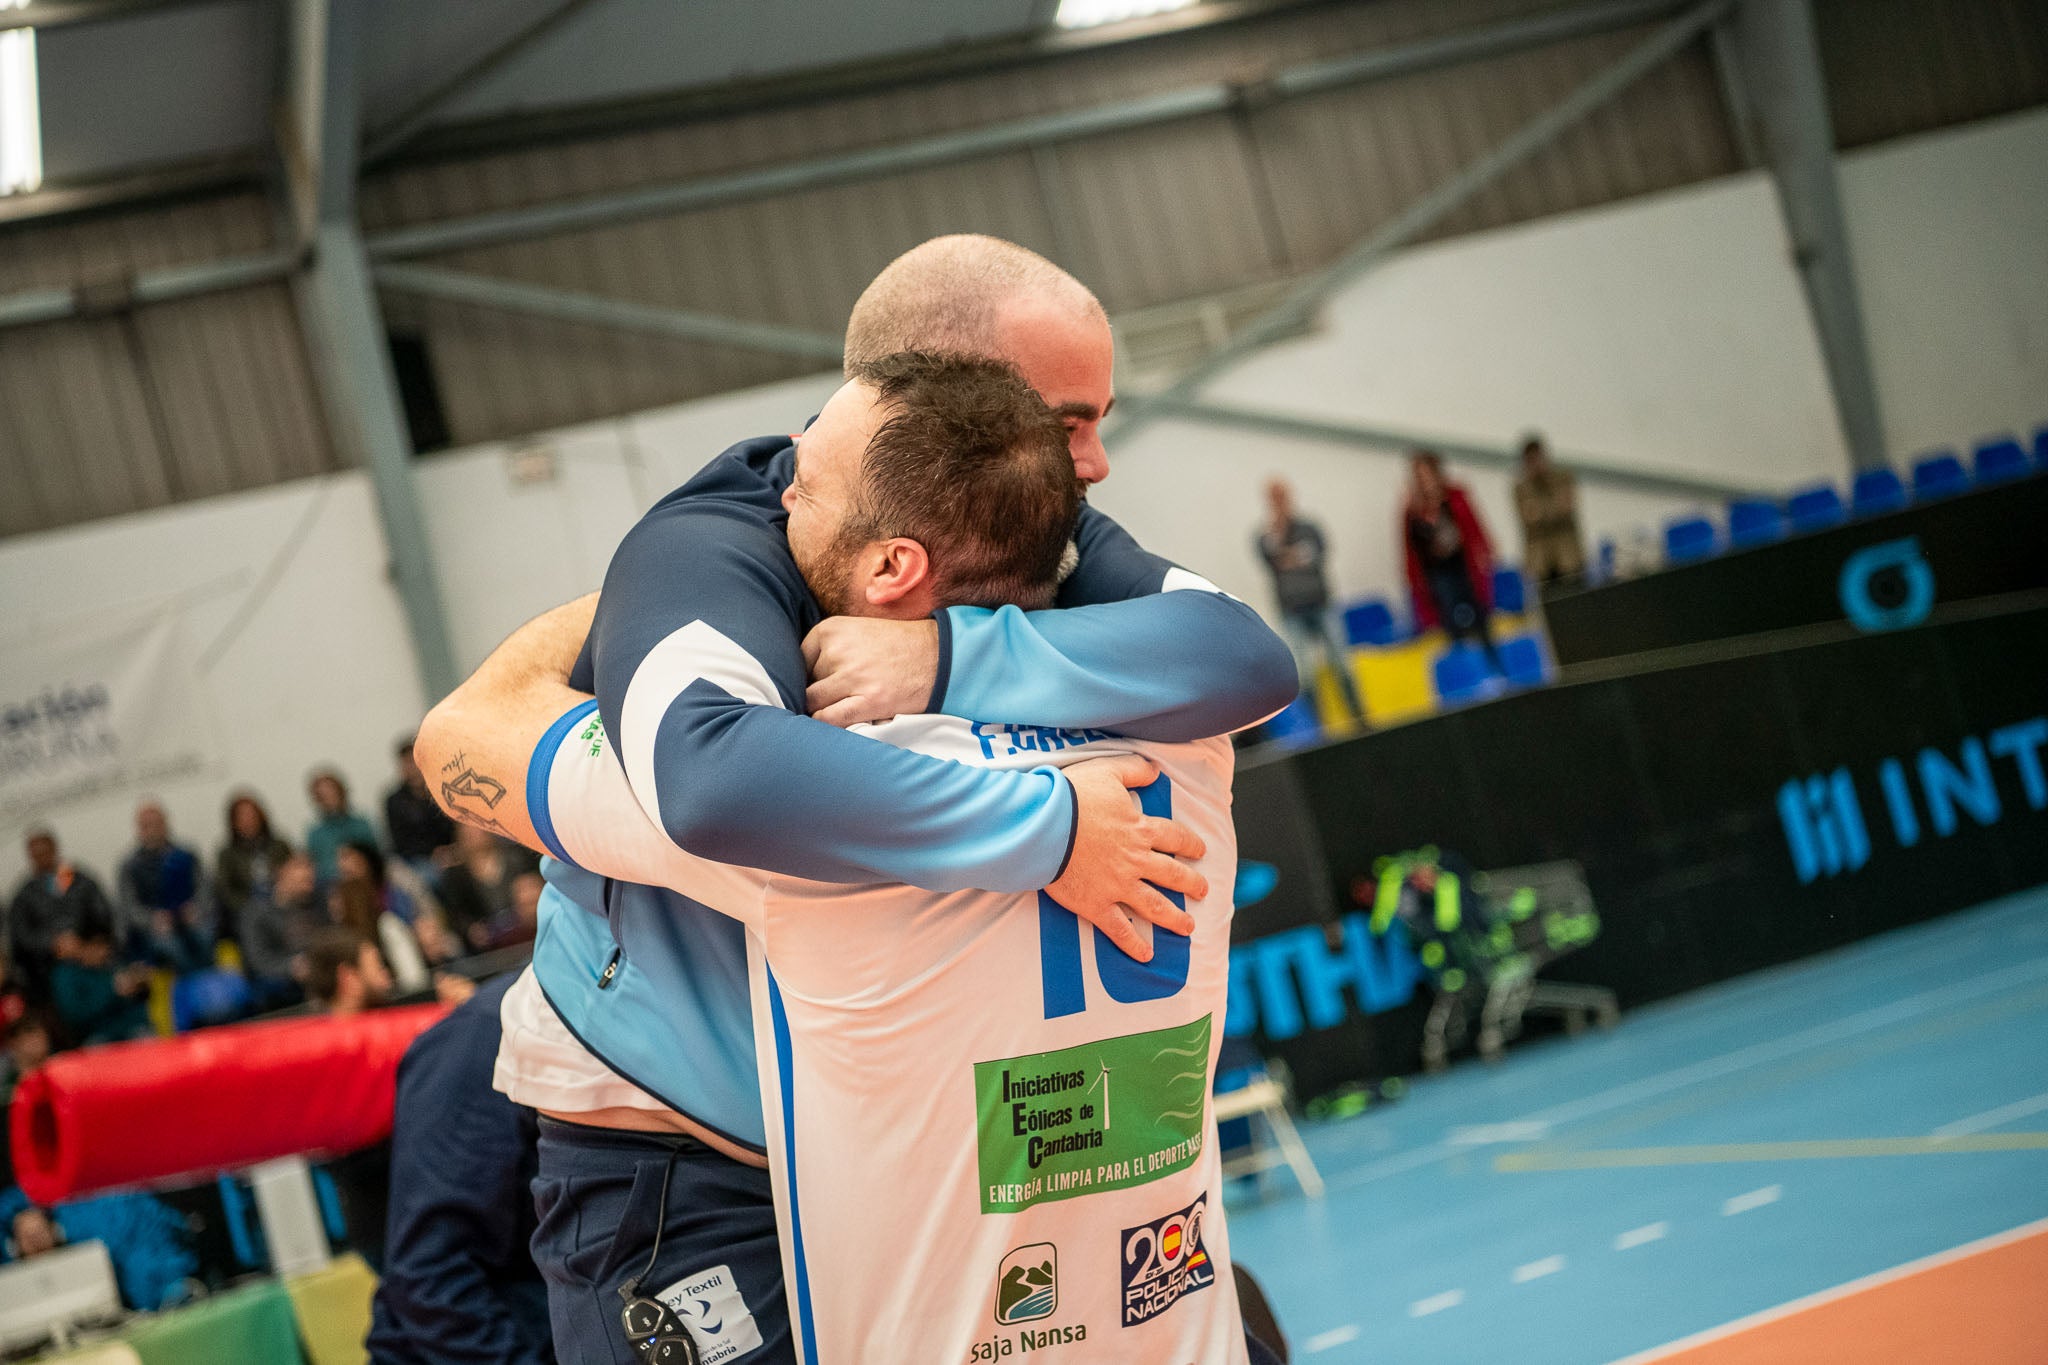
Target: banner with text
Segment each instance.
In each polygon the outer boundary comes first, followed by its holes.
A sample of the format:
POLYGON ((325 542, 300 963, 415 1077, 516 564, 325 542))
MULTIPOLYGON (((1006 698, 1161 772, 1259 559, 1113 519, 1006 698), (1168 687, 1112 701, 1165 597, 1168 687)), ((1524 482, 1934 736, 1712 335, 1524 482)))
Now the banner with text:
POLYGON ((177 614, 114 629, 49 638, 21 637, 0 650, 0 824, 21 824, 40 819, 43 812, 76 801, 150 787, 203 772, 211 766, 216 749, 213 730, 177 614))

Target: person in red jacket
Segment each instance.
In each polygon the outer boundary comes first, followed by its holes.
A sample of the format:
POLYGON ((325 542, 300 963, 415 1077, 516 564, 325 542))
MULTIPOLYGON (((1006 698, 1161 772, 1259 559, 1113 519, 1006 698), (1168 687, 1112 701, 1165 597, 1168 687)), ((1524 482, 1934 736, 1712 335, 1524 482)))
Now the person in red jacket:
POLYGON ((1411 458, 1411 486, 1403 517, 1407 572, 1419 631, 1441 624, 1455 642, 1475 638, 1496 673, 1505 673, 1490 634, 1493 558, 1490 542, 1465 490, 1445 480, 1441 457, 1430 451, 1415 451, 1411 458))

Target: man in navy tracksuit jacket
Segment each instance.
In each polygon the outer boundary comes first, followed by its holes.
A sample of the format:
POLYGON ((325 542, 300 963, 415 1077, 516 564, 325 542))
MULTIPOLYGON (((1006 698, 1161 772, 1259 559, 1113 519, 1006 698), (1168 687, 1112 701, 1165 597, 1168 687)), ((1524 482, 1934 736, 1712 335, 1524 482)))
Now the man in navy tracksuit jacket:
POLYGON ((507 974, 482 986, 472 998, 413 1042, 400 1064, 392 1148, 384 1272, 375 1296, 368 1349, 374 1365, 554 1365, 550 1336, 545 1287, 528 1248, 535 1221, 529 1188, 536 1170, 537 1117, 491 1089, 491 1076, 500 1040, 499 1009, 515 975, 507 974))

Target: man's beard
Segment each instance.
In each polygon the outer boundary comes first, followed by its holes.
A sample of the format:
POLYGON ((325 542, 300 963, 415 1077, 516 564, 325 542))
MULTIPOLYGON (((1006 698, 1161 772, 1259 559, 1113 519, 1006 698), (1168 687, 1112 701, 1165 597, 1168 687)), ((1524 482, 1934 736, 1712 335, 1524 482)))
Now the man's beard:
POLYGON ((815 555, 806 555, 792 546, 792 556, 806 584, 826 617, 848 615, 852 604, 850 582, 855 554, 861 546, 855 538, 842 533, 823 551, 815 555))

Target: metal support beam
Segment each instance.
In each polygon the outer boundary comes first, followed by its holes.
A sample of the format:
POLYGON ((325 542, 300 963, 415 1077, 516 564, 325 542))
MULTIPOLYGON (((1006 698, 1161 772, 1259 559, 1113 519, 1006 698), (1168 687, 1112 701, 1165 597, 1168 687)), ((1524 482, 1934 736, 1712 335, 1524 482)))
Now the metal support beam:
POLYGON ((257 154, 233 153, 86 180, 65 182, 46 181, 37 191, 0 197, 0 228, 150 200, 159 200, 262 187, 266 158, 257 154))
POLYGON ((413 465, 411 441, 369 270, 368 257, 353 218, 362 30, 368 0, 295 0, 288 15, 293 83, 286 100, 295 121, 281 148, 288 162, 297 157, 294 203, 299 213, 310 212, 311 267, 296 280, 295 293, 332 435, 338 446, 353 451, 374 486, 394 584, 402 603, 424 696, 432 704, 459 681, 413 465))
POLYGON ((1106 106, 1059 113, 814 159, 433 223, 381 233, 369 239, 371 254, 379 260, 522 240, 590 226, 615 223, 857 181, 1051 143, 1228 110, 1236 97, 1232 87, 1215 83, 1106 106))
POLYGON ((394 118, 368 133, 361 157, 365 170, 379 164, 405 145, 430 123, 435 114, 557 30, 564 23, 600 0, 565 0, 507 38, 470 65, 451 75, 394 118))
POLYGON ((1707 0, 1657 32, 1436 189, 1429 192, 1363 239, 1330 265, 1306 278, 1275 306, 1159 393, 1123 403, 1105 429, 1105 436, 1127 434, 1165 406, 1187 403, 1209 382, 1251 354, 1299 331, 1331 296, 1458 209, 1478 193, 1550 145, 1585 118, 1698 39, 1703 32, 1729 10, 1735 0, 1707 0))
POLYGON ((1604 0, 1600 2, 1440 36, 1376 51, 1307 63, 1283 71, 1270 82, 1275 94, 1291 97, 1461 64, 1492 59, 1541 46, 1592 36, 1662 20, 1684 9, 1689 0, 1604 0))
POLYGON ((1334 62, 1317 62, 1284 70, 1250 89, 1216 82, 1112 104, 1023 119, 853 152, 398 229, 371 237, 369 250, 377 261, 525 239, 572 230, 845 183, 1238 109, 1247 98, 1265 100, 1396 77, 1641 24, 1672 13, 1680 0, 1605 0, 1566 12, 1383 49, 1334 62))
MULTIPOLYGON (((1163 404, 1155 416, 1376 451, 1402 453, 1418 449, 1432 450, 1465 463, 1514 472, 1520 468, 1519 450, 1470 443, 1456 438, 1314 418, 1233 404, 1173 402, 1163 404)), ((1554 462, 1591 482, 1648 493, 1714 501, 1767 494, 1752 486, 1673 473, 1664 474, 1604 457, 1553 451, 1554 462)))
POLYGON ((205 0, 34 0, 26 8, 0 11, 0 31, 24 28, 47 30, 139 16, 156 10, 189 7, 205 0))
POLYGON ((1813 319, 1852 467, 1867 470, 1888 463, 1884 429, 1842 210, 1826 91, 1808 0, 1741 0, 1733 20, 1741 74, 1758 122, 1765 158, 1774 178, 1797 269, 1813 319))
POLYGON ((575 323, 803 357, 839 365, 844 345, 839 337, 771 324, 752 323, 720 316, 632 302, 433 267, 393 263, 372 267, 374 283, 397 291, 575 323))
POLYGON ((0 329, 36 323, 106 315, 133 306, 166 302, 283 279, 299 268, 300 254, 287 250, 216 261, 152 269, 103 285, 33 290, 0 297, 0 329))
POLYGON ((1741 69, 1741 60, 1732 20, 1724 19, 1711 29, 1713 64, 1722 95, 1730 130, 1741 164, 1746 168, 1761 167, 1765 161, 1756 115, 1741 69))

